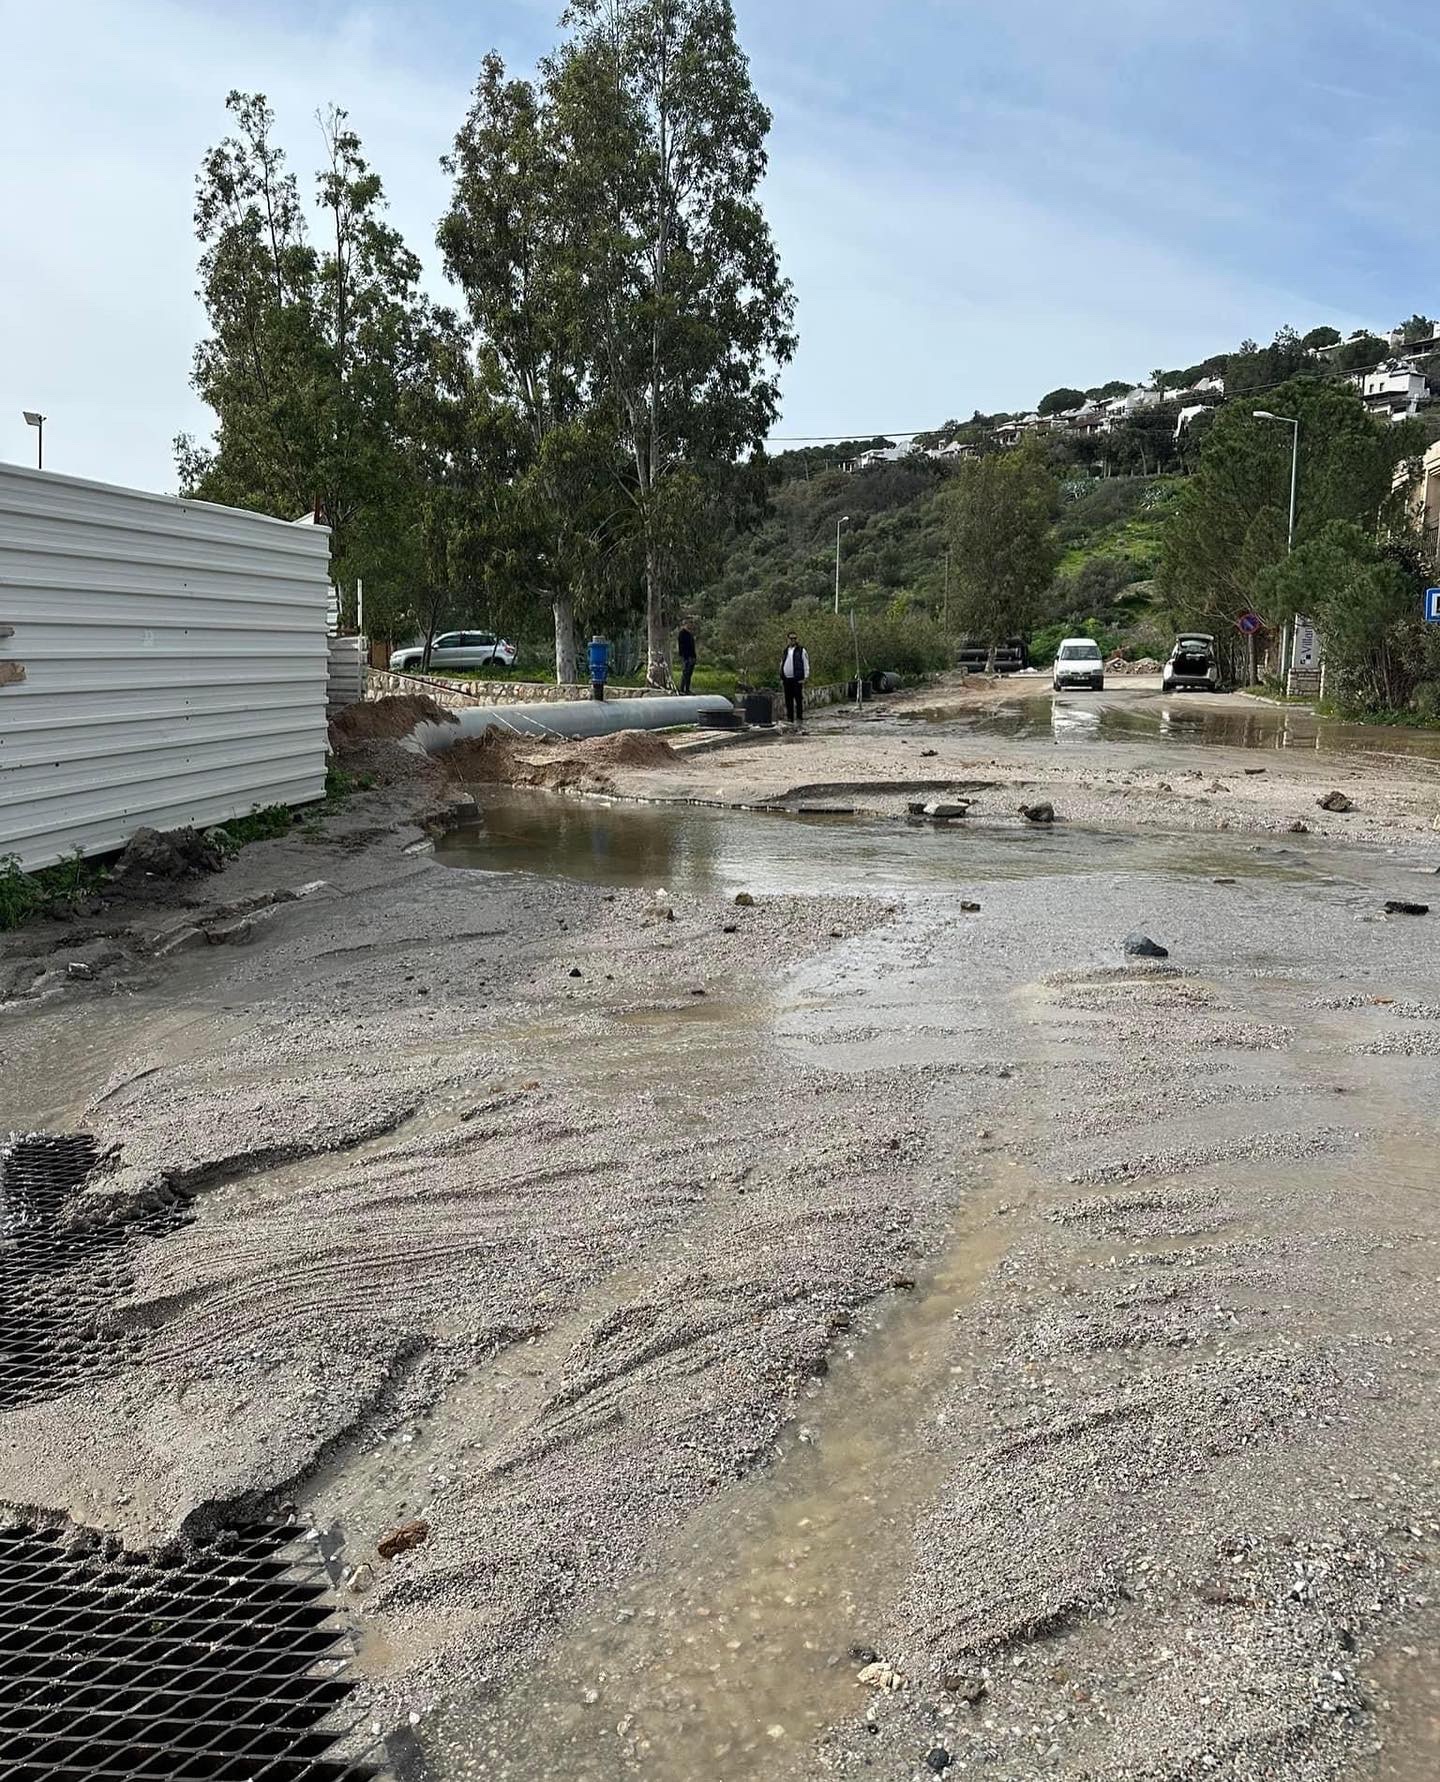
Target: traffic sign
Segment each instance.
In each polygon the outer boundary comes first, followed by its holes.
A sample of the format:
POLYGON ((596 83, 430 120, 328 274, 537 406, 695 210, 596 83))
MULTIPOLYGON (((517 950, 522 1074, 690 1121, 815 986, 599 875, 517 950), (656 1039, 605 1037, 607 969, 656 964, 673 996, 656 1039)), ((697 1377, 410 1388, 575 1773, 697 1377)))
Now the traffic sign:
POLYGON ((1440 623, 1440 588, 1431 588, 1426 590, 1424 598, 1424 616, 1427 623, 1440 623))
POLYGON ((1264 627, 1264 622, 1260 615, 1250 611, 1241 614, 1237 622, 1238 628, 1243 635, 1250 636, 1258 634, 1264 627))

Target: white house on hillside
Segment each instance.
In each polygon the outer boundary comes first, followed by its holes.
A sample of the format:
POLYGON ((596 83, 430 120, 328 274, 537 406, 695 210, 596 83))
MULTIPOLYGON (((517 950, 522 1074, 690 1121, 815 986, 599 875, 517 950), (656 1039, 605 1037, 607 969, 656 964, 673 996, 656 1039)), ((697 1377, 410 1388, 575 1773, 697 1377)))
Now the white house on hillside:
POLYGON ((1357 380, 1366 405, 1376 412, 1389 413, 1392 419, 1399 419, 1416 413, 1430 398, 1429 380, 1411 360, 1397 359, 1358 376, 1357 380))

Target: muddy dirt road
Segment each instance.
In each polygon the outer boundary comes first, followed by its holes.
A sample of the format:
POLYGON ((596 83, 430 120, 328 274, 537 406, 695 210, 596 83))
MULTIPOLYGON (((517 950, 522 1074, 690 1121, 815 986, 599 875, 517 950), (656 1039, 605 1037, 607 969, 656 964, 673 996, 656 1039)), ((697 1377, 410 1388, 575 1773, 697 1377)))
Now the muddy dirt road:
POLYGON ((361 797, 320 836, 261 845, 156 904, 9 937, 0 1036, 7 1127, 93 1132, 114 1161, 84 1196, 93 1219, 168 1208, 176 1222, 132 1249, 98 1361, 59 1390, 35 1382, 0 1415, 0 1501, 67 1516, 144 1548, 248 1510, 292 1502, 338 1552, 369 1720, 392 1729, 395 1772, 425 1779, 918 1777, 1425 1779, 1440 1771, 1437 1581, 1440 965, 1429 916, 1385 914, 1386 901, 1428 902, 1440 858, 1437 766, 1364 737, 1315 748, 1174 736, 1132 691, 1135 734, 1061 743, 1030 706, 940 690, 767 745, 744 745, 610 776, 617 793, 699 801, 651 807, 478 786, 479 816, 434 844, 406 820, 418 786, 361 797), (972 816, 942 830, 903 819, 917 786, 970 787, 972 816), (826 805, 855 815, 785 816, 705 804, 826 805), (383 1560, 382 1535, 420 1520, 426 1538, 383 1560), (1160 961, 1126 956, 1136 930, 1170 950, 1160 961), (1053 801, 1053 826, 1020 818, 1020 802, 1053 801))

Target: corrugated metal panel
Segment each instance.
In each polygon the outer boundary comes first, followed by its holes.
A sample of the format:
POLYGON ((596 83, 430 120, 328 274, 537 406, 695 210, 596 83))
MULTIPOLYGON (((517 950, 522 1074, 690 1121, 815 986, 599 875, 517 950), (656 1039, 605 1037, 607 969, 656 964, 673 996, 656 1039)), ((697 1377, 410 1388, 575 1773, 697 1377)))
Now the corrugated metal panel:
POLYGON ((357 636, 331 636, 328 642, 329 661, 328 680, 328 709, 333 713, 359 702, 364 695, 364 640, 357 636))
POLYGON ((199 502, 180 500, 0 464, 0 852, 32 870, 79 850, 90 855, 121 847, 137 827, 217 823, 271 804, 308 802, 324 795, 329 531, 199 502))

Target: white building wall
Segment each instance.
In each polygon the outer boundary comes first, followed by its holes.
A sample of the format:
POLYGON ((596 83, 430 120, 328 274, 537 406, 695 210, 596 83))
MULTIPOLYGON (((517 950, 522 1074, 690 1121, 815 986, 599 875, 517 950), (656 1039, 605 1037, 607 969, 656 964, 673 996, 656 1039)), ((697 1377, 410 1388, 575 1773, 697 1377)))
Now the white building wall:
POLYGON ((33 870, 78 851, 92 855, 121 847, 136 828, 215 824, 267 805, 304 803, 323 796, 326 753, 328 529, 0 464, 0 853, 33 870))

